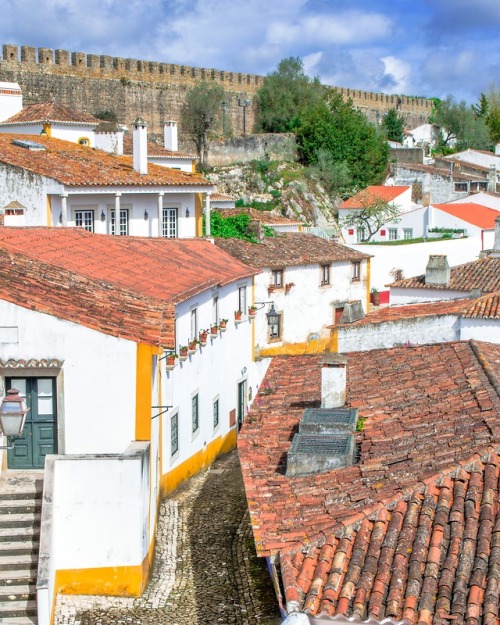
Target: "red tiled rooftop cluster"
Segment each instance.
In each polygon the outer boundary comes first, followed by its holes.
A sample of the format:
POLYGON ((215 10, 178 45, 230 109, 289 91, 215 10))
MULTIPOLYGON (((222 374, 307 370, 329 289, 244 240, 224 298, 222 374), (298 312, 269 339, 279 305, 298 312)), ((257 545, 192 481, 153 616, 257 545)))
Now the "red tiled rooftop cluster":
POLYGON ((433 205, 433 207, 438 209, 464 221, 483 229, 494 229, 495 225, 495 220, 500 214, 500 213, 492 208, 470 202, 471 203, 459 203, 455 204, 451 203, 433 205))
POLYGON ((345 209, 350 208, 354 209, 363 207, 372 202, 377 200, 381 200, 387 202, 391 202, 404 192, 411 188, 408 186, 389 186, 379 185, 377 186, 369 186, 342 203, 339 208, 345 209))
POLYGON ((44 102, 25 105, 21 111, 3 122, 6 124, 18 123, 35 122, 43 123, 54 122, 89 124, 98 125, 101 120, 90 114, 77 111, 60 103, 52 102, 44 102))

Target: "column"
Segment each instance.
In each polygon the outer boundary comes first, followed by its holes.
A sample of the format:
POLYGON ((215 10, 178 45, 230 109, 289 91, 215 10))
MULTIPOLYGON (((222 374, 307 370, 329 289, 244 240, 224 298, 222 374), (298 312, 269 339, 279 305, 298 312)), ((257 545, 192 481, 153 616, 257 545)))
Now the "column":
POLYGON ((61 217, 60 221, 62 226, 65 227, 67 226, 67 199, 68 195, 67 193, 63 193, 60 197, 61 197, 61 217))
POLYGON ((158 195, 158 237, 162 238, 163 234, 162 226, 163 222, 163 198, 164 194, 165 193, 161 192, 158 195))
POLYGON ((114 224, 115 222, 114 232, 115 236, 120 234, 120 214, 121 202, 120 197, 121 199, 121 194, 122 193, 118 192, 115 195, 115 217, 114 224))

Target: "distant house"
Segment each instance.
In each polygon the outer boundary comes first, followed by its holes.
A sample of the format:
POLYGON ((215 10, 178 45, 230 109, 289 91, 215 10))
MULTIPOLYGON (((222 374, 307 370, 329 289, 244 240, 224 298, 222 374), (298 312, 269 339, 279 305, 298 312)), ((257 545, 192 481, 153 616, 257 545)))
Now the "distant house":
POLYGON ((339 323, 342 318, 350 318, 353 302, 357 302, 356 314, 362 315, 368 308, 370 288, 370 256, 347 247, 309 234, 286 233, 273 237, 265 237, 259 244, 237 239, 216 239, 216 245, 238 260, 257 268, 262 272, 255 277, 255 290, 254 299, 258 307, 255 319, 255 343, 257 352, 261 355, 315 351, 328 346, 330 338, 328 327, 333 323, 339 323), (273 308, 276 314, 271 325, 267 316, 273 308))
POLYGON ((409 148, 420 147, 424 148, 426 154, 429 154, 432 148, 436 145, 439 140, 441 133, 440 127, 437 124, 423 124, 412 129, 405 131, 405 135, 403 141, 403 146, 409 148))
POLYGON ((211 204, 212 209, 222 210, 233 209, 235 208, 235 203, 236 201, 234 197, 230 195, 218 193, 213 193, 210 198, 211 204))
MULTIPOLYGON (((494 244, 495 230, 495 221, 500 213, 495 209, 472 202, 453 202, 444 204, 434 204, 429 206, 428 225, 428 229, 460 230, 469 237, 479 239, 478 251, 492 249, 494 244)), ((475 200, 475 195, 471 199, 475 200)))
POLYGON ((266 363, 253 363, 252 328, 249 319, 235 325, 234 312, 244 300, 252 304, 253 277, 258 271, 238 261, 205 239, 176 240, 98 235, 75 228, 0 228, 0 386, 20 389, 30 405, 23 438, 17 439, 11 451, 0 450, 1 469, 43 469, 46 487, 41 536, 43 576, 39 581, 39 608, 48 624, 56 592, 137 595, 144 589, 152 561, 158 501, 160 497, 209 464, 218 455, 235 446, 238 427, 244 421, 250 398, 254 397, 266 363))

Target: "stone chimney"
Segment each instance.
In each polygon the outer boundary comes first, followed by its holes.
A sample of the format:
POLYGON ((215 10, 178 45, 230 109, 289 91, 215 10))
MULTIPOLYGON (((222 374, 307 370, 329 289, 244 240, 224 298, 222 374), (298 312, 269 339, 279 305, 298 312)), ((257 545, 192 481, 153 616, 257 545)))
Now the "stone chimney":
POLYGON ((488 173, 488 180, 487 191, 491 193, 495 193, 496 191, 496 187, 497 181, 496 183, 497 175, 496 167, 493 163, 493 165, 490 165, 488 173))
POLYGON ((5 121, 21 111, 23 107, 22 91, 18 83, 4 82, 0 82, 0 122, 5 121))
POLYGON ((174 152, 178 152, 178 137, 177 122, 172 120, 164 122, 164 147, 168 150, 174 152))
POLYGON ((137 118, 133 123, 133 166, 136 171, 142 175, 147 174, 148 172, 147 149, 147 123, 141 118, 137 118))
POLYGON ((449 286, 450 276, 450 269, 446 255, 430 255, 425 274, 425 285, 445 286, 449 286))
POLYGON ((94 130, 95 140, 95 148, 117 155, 123 155, 123 138, 126 127, 123 126, 114 122, 106 122, 102 121, 94 130))
POLYGON ((494 246, 494 250, 500 252, 500 215, 496 217, 495 222, 495 229, 494 246))
POLYGON ((326 353, 321 362, 321 408, 334 408, 344 406, 346 399, 346 373, 347 357, 341 354, 326 353))

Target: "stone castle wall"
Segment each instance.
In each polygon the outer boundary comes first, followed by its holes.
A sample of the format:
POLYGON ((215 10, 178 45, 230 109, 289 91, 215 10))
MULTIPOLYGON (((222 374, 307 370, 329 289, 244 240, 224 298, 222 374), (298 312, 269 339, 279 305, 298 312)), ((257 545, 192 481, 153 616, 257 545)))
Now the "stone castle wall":
MULTIPOLYGON (((116 113, 120 122, 129 125, 139 115, 147 119, 151 132, 162 132, 162 122, 171 119, 179 120, 181 107, 187 91, 200 81, 204 80, 222 85, 226 91, 227 113, 226 122, 237 136, 243 133, 243 109, 238 106, 238 99, 250 99, 254 103, 256 91, 263 85, 264 76, 165 63, 60 50, 5 44, 2 48, 2 56, 0 60, 0 81, 18 82, 22 89, 25 104, 54 100, 88 113, 111 110, 116 113)), ((398 108, 406 117, 410 128, 426 121, 432 109, 432 102, 426 99, 401 97, 343 88, 333 87, 345 98, 351 98, 355 106, 363 110, 372 121, 391 108, 398 108)), ((251 132, 255 119, 255 103, 245 110, 247 132, 251 132)))

